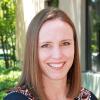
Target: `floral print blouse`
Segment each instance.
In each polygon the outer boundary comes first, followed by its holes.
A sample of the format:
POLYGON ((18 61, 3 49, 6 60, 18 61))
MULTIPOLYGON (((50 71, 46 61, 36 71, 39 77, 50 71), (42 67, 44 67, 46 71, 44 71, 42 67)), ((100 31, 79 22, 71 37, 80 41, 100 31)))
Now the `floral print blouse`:
MULTIPOLYGON (((10 91, 6 97, 5 96, 4 100, 39 100, 37 97, 33 96, 29 90, 25 88, 18 87, 10 91)), ((84 88, 82 88, 78 97, 74 98, 74 100, 97 100, 96 96, 90 91, 84 88)))

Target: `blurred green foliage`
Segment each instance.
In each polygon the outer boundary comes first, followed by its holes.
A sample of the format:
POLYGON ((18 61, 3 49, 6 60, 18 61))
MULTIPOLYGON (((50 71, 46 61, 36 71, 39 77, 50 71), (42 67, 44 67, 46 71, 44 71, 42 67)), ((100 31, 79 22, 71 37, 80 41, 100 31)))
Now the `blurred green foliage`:
POLYGON ((15 0, 0 0, 0 60, 3 59, 4 59, 5 62, 4 63, 6 68, 9 68, 11 66, 15 66, 16 59, 15 54, 15 50, 16 52, 15 47, 16 40, 15 29, 15 25, 16 23, 15 18, 16 14, 14 13, 16 13, 15 8, 16 10, 15 0))
POLYGON ((14 87, 17 83, 20 75, 21 73, 21 71, 19 67, 13 67, 8 69, 4 68, 6 67, 0 66, 0 100, 3 100, 3 97, 6 95, 7 91, 14 87))
POLYGON ((59 0, 47 0, 45 1, 47 5, 47 7, 59 7, 59 0))
POLYGON ((91 0, 90 1, 91 8, 90 13, 90 17, 91 21, 90 25, 92 34, 91 35, 91 49, 89 49, 93 52, 100 52, 100 11, 99 10, 100 6, 99 8, 100 4, 100 0, 97 0, 94 2, 91 0))
POLYGON ((54 7, 58 7, 59 5, 59 0, 51 0, 51 6, 54 7))
POLYGON ((15 49, 16 38, 15 31, 15 23, 16 25, 15 16, 16 16, 15 13, 16 13, 15 11, 16 7, 15 2, 17 1, 13 0, 0 0, 0 100, 3 100, 3 98, 6 94, 7 91, 11 88, 15 86, 16 83, 17 85, 18 78, 20 74, 20 70, 19 67, 15 66, 18 64, 16 64, 15 49))

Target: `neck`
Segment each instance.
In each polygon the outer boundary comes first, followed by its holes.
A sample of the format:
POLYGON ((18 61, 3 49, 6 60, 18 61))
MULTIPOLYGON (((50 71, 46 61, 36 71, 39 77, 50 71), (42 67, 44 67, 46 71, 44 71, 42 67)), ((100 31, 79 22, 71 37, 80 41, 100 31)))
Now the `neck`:
POLYGON ((63 79, 59 80, 61 79, 57 80, 53 80, 48 78, 44 78, 46 79, 43 79, 44 86, 44 90, 48 98, 48 100, 66 100, 66 97, 68 89, 66 79, 63 79))

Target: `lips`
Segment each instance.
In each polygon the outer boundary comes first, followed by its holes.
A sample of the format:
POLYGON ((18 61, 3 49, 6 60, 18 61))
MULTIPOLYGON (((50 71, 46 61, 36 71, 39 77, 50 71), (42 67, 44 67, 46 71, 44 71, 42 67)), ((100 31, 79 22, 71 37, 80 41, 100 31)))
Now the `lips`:
POLYGON ((48 63, 48 67, 49 66, 53 68, 60 68, 64 66, 65 62, 61 62, 63 63, 48 63))

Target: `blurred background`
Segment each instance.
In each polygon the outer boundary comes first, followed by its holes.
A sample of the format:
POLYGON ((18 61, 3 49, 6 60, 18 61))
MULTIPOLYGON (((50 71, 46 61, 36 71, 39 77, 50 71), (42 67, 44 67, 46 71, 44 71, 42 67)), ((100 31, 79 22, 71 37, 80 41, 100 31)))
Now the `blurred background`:
POLYGON ((88 89, 92 91, 97 97, 100 100, 100 0, 0 0, 0 100, 2 100, 8 90, 15 86, 17 83, 21 73, 21 68, 23 64, 23 59, 25 40, 27 28, 32 18, 42 9, 48 7, 57 7, 61 9, 67 13, 70 17, 74 23, 77 31, 77 34, 79 43, 80 59, 81 63, 82 81, 83 86, 88 89))

